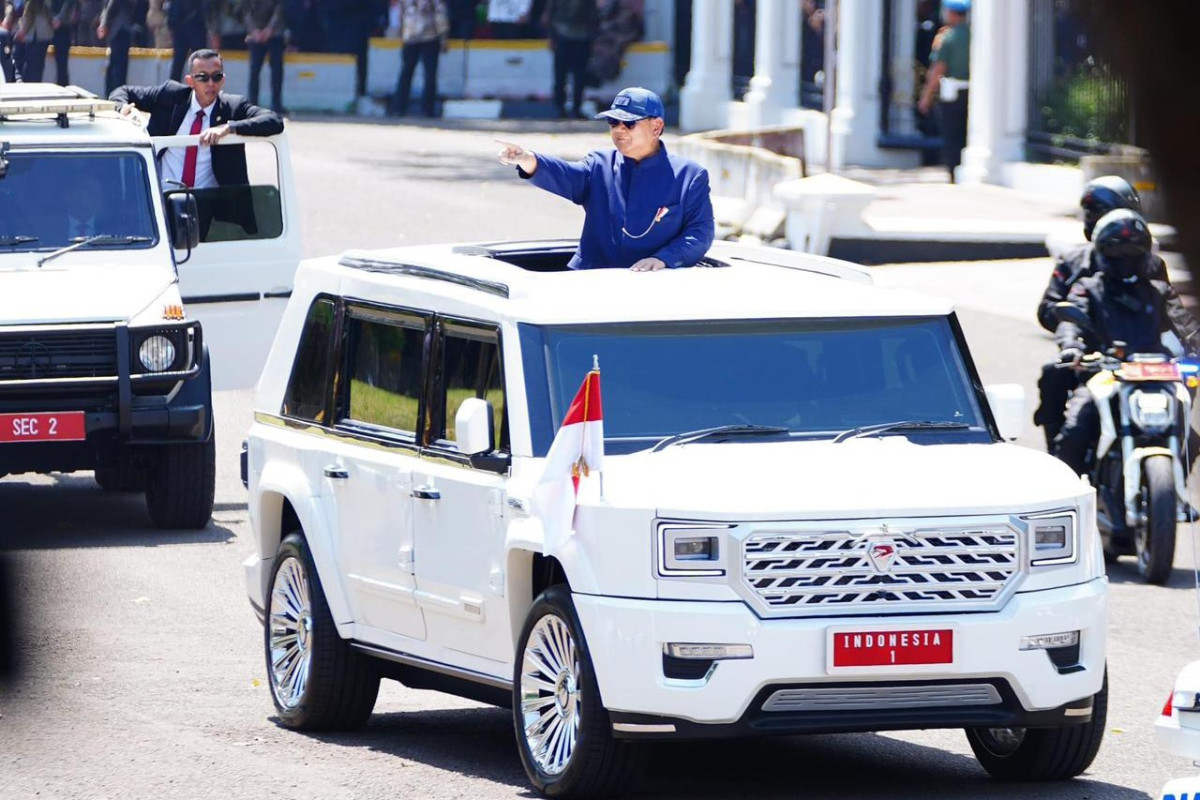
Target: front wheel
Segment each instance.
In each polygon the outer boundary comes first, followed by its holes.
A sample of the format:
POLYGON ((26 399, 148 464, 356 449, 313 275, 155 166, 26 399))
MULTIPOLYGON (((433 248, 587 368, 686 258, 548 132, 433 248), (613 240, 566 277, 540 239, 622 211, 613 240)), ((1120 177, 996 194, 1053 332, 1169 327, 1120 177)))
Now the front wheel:
POLYGON ((641 754, 633 743, 613 739, 609 715, 602 704, 590 656, 568 587, 555 585, 538 597, 530 610, 517 645, 513 685, 513 714, 520 756, 529 780, 540 793, 551 798, 598 798, 621 793, 637 775, 641 754))
POLYGON ((279 546, 272 570, 264 637, 267 674, 274 703, 283 724, 290 728, 304 730, 351 730, 363 726, 373 710, 381 677, 368 658, 352 650, 338 634, 308 544, 298 531, 287 536, 279 546))
POLYGON ((1173 459, 1165 454, 1147 457, 1143 462, 1142 497, 1147 520, 1138 526, 1135 536, 1138 573, 1150 584, 1162 585, 1168 581, 1172 567, 1175 547, 1177 516, 1177 495, 1174 482, 1173 459))
POLYGON ((215 436, 210 436, 208 441, 203 443, 172 444, 161 447, 158 454, 148 463, 146 477, 146 505, 152 519, 158 527, 174 529, 203 529, 211 517, 215 494, 215 436))
POLYGON ((966 730, 967 738, 978 761, 994 778, 1017 781, 1059 781, 1076 777, 1089 767, 1098 751, 1104 732, 1107 714, 1107 674, 1099 693, 1094 696, 1092 716, 1090 722, 1043 729, 1013 728, 972 728, 966 730))

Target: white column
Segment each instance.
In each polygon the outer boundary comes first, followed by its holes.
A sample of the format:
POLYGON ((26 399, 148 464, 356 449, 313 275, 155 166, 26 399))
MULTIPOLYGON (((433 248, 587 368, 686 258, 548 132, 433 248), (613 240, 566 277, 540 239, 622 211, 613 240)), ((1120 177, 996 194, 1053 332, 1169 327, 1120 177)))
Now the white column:
POLYGON ((686 132, 723 128, 728 117, 728 105, 731 100, 733 0, 700 0, 693 5, 691 66, 680 94, 680 126, 686 132))
POLYGON ((756 126, 772 125, 781 122, 784 110, 798 106, 799 74, 800 9, 797 0, 758 0, 756 7, 755 72, 744 100, 750 108, 752 124, 756 126))
POLYGON ((1002 167, 1006 161, 1022 160, 1027 111, 1025 95, 1028 53, 1028 6, 1024 3, 1002 2, 998 0, 974 0, 971 16, 970 80, 967 143, 957 177, 962 184, 999 183, 1003 181, 1002 167))
MULTIPOLYGON (((879 14, 878 3, 871 0, 837 0, 837 62, 835 75, 836 85, 835 103, 830 120, 831 146, 827 166, 830 171, 837 171, 845 166, 852 145, 850 139, 855 130, 858 114, 857 103, 861 90, 860 84, 864 65, 878 60, 868 21, 879 14)), ((870 125, 869 110, 864 120, 870 125)))

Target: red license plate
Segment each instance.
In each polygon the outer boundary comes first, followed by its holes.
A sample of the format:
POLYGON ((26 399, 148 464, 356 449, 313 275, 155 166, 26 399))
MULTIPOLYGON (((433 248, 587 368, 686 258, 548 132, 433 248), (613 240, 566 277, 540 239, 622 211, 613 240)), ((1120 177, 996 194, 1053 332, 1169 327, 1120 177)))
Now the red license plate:
POLYGON ((1127 381, 1177 381, 1181 380, 1180 370, 1176 364, 1163 362, 1130 362, 1122 364, 1120 371, 1120 377, 1127 381))
POLYGON ((934 629, 930 630, 852 631, 837 631, 832 633, 832 667, 860 667, 947 664, 953 663, 953 629, 934 629))
POLYGON ((0 442, 71 441, 86 440, 85 412, 57 412, 53 413, 0 414, 0 442))

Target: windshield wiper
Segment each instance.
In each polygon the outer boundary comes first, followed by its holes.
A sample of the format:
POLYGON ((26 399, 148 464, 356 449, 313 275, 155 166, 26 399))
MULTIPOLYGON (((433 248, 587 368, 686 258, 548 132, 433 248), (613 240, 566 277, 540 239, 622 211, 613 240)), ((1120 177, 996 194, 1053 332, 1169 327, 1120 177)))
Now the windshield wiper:
POLYGON ((37 263, 38 267, 58 257, 74 250, 95 245, 122 244, 142 243, 151 241, 151 237, 141 236, 124 236, 102 234, 86 237, 80 237, 71 244, 53 251, 40 258, 37 263))
POLYGON ((833 443, 840 443, 849 439, 870 436, 894 430, 956 430, 969 428, 969 424, 958 422, 942 421, 938 422, 925 420, 901 420, 850 429, 839 434, 833 439, 833 443))
POLYGON ((0 247, 8 247, 21 245, 38 241, 38 237, 23 235, 16 235, 12 236, 0 236, 0 247))
POLYGON ((789 429, 785 427, 750 424, 731 424, 679 433, 662 439, 649 452, 657 452, 672 445, 700 440, 706 438, 722 436, 755 435, 768 435, 788 433, 789 429))

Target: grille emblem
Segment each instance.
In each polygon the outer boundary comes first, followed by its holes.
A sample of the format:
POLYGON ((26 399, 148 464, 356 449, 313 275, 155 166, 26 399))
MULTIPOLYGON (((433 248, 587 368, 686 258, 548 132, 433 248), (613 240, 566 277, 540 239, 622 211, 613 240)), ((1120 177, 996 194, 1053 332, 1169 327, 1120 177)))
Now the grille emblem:
POLYGON ((28 341, 18 351, 15 360, 18 373, 26 375, 31 378, 43 377, 50 369, 52 365, 52 357, 49 349, 36 341, 28 341))
POLYGON ((886 574, 890 572, 896 557, 896 545, 890 541, 873 541, 868 544, 867 555, 872 566, 879 574, 886 574))

